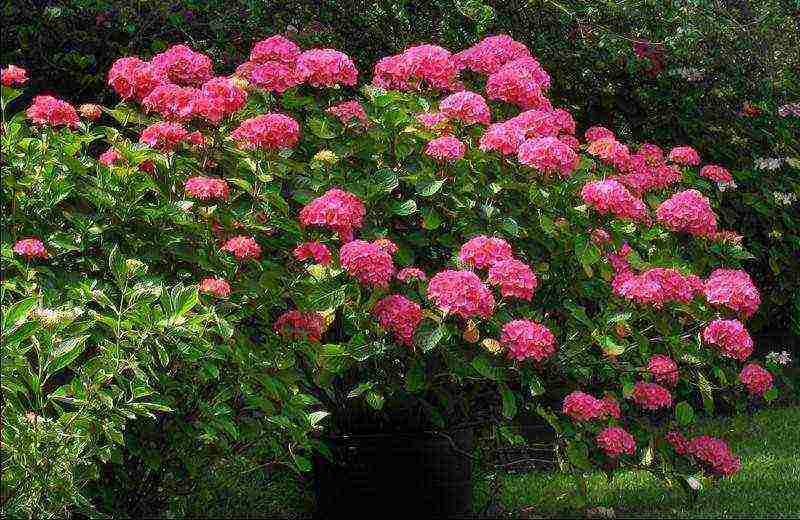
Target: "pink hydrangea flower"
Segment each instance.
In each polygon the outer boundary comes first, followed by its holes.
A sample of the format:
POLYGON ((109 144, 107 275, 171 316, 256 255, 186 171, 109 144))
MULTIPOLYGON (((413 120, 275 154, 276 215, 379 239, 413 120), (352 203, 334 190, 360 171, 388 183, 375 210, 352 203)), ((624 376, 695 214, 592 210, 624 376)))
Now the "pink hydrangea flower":
POLYGON ((575 122, 570 113, 563 109, 547 110, 532 109, 523 112, 509 120, 519 126, 525 133, 526 137, 557 137, 560 133, 573 134, 575 131, 575 122))
POLYGON ((322 316, 315 312, 307 313, 296 310, 292 310, 281 315, 274 324, 274 328, 275 332, 288 339, 305 339, 311 342, 320 342, 324 323, 322 316))
POLYGON ((619 403, 613 398, 609 396, 605 396, 601 401, 603 405, 603 411, 606 415, 615 419, 620 419, 621 415, 621 411, 619 403))
POLYGON ((708 436, 700 436, 692 439, 688 444, 686 451, 696 459, 717 473, 728 476, 738 472, 741 466, 740 459, 734 456, 725 442, 720 439, 708 436))
POLYGON ((733 183, 733 177, 727 169, 721 166, 715 165, 706 165, 701 170, 699 175, 702 177, 707 178, 719 184, 728 184, 733 183))
POLYGON ((684 232, 697 236, 708 236, 714 234, 717 229, 717 219, 712 209, 708 198, 704 197, 698 190, 690 189, 675 194, 660 204, 656 212, 657 220, 668 229, 675 232, 684 232))
POLYGON ((140 101, 150 94, 154 88, 167 82, 163 75, 150 64, 143 61, 137 57, 124 57, 115 61, 109 71, 108 76, 108 85, 124 100, 135 100, 140 101))
POLYGON ((195 104, 199 93, 198 89, 191 87, 182 87, 172 84, 163 84, 155 87, 142 101, 142 106, 149 112, 156 112, 166 119, 177 121, 187 120, 195 114, 195 104))
POLYGON ((773 375, 756 363, 750 363, 745 366, 740 373, 739 379, 745 386, 751 395, 762 395, 773 387, 773 375))
POLYGON ((581 195, 583 201, 596 209, 600 213, 610 213, 621 219, 636 221, 644 221, 647 216, 647 211, 643 202, 631 194, 622 184, 615 180, 609 179, 607 180, 589 182, 582 188, 581 195))
POLYGON ((202 86, 196 102, 196 112, 201 116, 213 123, 217 123, 224 117, 233 114, 245 106, 247 99, 247 92, 238 87, 235 83, 233 79, 226 77, 215 77, 205 82, 202 86))
POLYGON ((632 435, 620 427, 609 427, 602 430, 596 437, 596 444, 605 452, 607 456, 615 458, 623 454, 635 454, 636 448, 636 444, 632 435))
POLYGON ((108 167, 109 167, 118 162, 123 160, 123 156, 114 148, 110 147, 107 151, 100 155, 98 162, 108 167))
POLYGON ((665 434, 665 439, 673 448, 678 455, 685 455, 688 451, 688 441, 682 433, 674 431, 671 431, 665 434))
POLYGON ((199 131, 195 131, 188 134, 185 139, 186 143, 192 146, 200 148, 205 147, 208 143, 204 135, 199 131))
POLYGON ((188 195, 204 201, 216 198, 219 199, 227 199, 229 195, 229 187, 227 183, 224 179, 215 178, 200 176, 189 178, 185 183, 185 190, 188 195))
POLYGON ((737 320, 733 319, 716 319, 709 323, 701 333, 701 337, 704 342, 719 349, 721 355, 727 357, 741 361, 745 360, 752 354, 753 348, 753 341, 743 324, 737 320))
POLYGON ((297 121, 286 115, 274 113, 268 113, 245 120, 231 133, 231 138, 239 143, 240 148, 274 150, 294 147, 300 139, 300 129, 297 121))
POLYGON ((471 239, 462 246, 459 253, 459 260, 466 265, 474 267, 478 269, 484 269, 502 260, 507 260, 513 258, 513 252, 511 246, 503 239, 495 237, 489 237, 482 234, 471 239))
POLYGON ((570 147, 574 151, 577 153, 580 149, 580 143, 578 139, 572 135, 564 134, 557 137, 563 143, 570 147))
POLYGON ((500 342, 507 348, 509 358, 520 361, 531 358, 538 362, 540 362, 554 354, 556 350, 554 336, 546 326, 533 321, 520 319, 511 321, 502 327, 500 342))
POLYGON ((361 240, 354 240, 341 247, 339 255, 342 268, 361 283, 377 287, 386 287, 394 276, 395 270, 391 255, 375 244, 361 240))
POLYGON ((601 126, 592 126, 584 132, 584 137, 587 142, 593 142, 602 139, 608 139, 616 141, 616 137, 614 133, 609 129, 605 127, 601 126))
POLYGON ((704 284, 704 294, 708 302, 713 305, 726 307, 747 317, 753 316, 760 304, 760 294, 747 273, 740 270, 718 269, 713 271, 704 284))
POLYGON ((332 256, 330 251, 327 246, 318 242, 307 242, 299 245, 294 249, 293 254, 296 259, 300 261, 308 259, 312 259, 319 264, 326 265, 330 263, 332 256))
POLYGON ((12 248, 13 252, 30 260, 31 259, 37 257, 45 259, 49 256, 44 244, 39 238, 25 238, 17 241, 12 248))
POLYGON ((352 100, 350 101, 342 102, 327 109, 327 112, 339 118, 343 124, 347 124, 355 120, 365 125, 368 123, 368 117, 361 103, 356 100, 352 100))
POLYGON ((652 305, 658 309, 666 303, 674 302, 683 303, 690 303, 702 290, 702 283, 698 276, 692 275, 684 275, 676 269, 670 268, 650 268, 636 275, 628 270, 620 270, 615 276, 612 282, 613 293, 619 296, 642 305, 652 305))
POLYGON ((88 103, 83 103, 78 108, 78 112, 80 116, 91 121, 97 121, 102 115, 102 110, 100 106, 96 104, 88 103))
POLYGON ((525 140, 518 150, 518 158, 519 162, 544 173, 557 173, 563 177, 568 177, 576 170, 579 160, 578 155, 567 145, 555 137, 542 137, 525 140))
POLYGON ((487 97, 492 100, 499 100, 516 105, 523 109, 542 109, 549 110, 553 107, 543 93, 549 86, 550 78, 534 58, 519 58, 504 65, 496 72, 489 76, 486 83, 485 90, 487 97))
POLYGON ((458 70, 450 52, 438 46, 432 45, 420 45, 408 49, 401 54, 381 59, 374 67, 373 84, 384 89, 406 90, 421 89, 425 87, 438 90, 452 90, 455 83, 458 70))
POLYGON ((428 129, 441 128, 449 122, 447 115, 442 112, 437 112, 433 113, 429 112, 425 112, 417 114, 416 119, 418 122, 428 129))
POLYGON ((475 273, 468 271, 445 270, 436 274, 429 282, 427 296, 441 311, 460 316, 465 319, 480 316, 485 318, 490 316, 494 310, 495 301, 491 292, 475 273))
POLYGON ((361 227, 366 213, 365 207, 358 197, 350 193, 337 188, 328 191, 320 197, 313 200, 302 209, 299 216, 301 224, 305 226, 312 225, 326 227, 338 232, 343 243, 352 240, 353 230, 361 227))
POLYGON ((140 138, 140 142, 144 143, 155 149, 165 152, 174 151, 180 143, 184 141, 188 136, 188 132, 180 123, 164 122, 158 122, 149 126, 142 131, 140 138))
POLYGON ((661 354, 657 354, 650 357, 647 368, 649 372, 653 375, 655 382, 670 387, 677 385, 679 374, 677 363, 669 357, 661 354))
POLYGON ((562 413, 570 417, 575 421, 582 422, 604 418, 607 414, 606 408, 603 401, 581 391, 574 391, 564 398, 562 409, 562 413))
POLYGON ((498 35, 485 38, 471 47, 453 56, 454 61, 458 64, 458 68, 467 68, 475 72, 483 74, 491 74, 510 61, 524 57, 529 57, 530 53, 525 45, 514 40, 509 35, 498 35))
POLYGON ((701 159, 697 151, 691 147, 687 146, 680 146, 672 149, 668 154, 668 158, 671 162, 682 165, 696 166, 700 164, 701 159))
POLYGON ((606 163, 621 167, 627 164, 630 160, 630 153, 628 147, 612 138, 601 138, 590 142, 587 148, 587 152, 591 155, 597 157, 606 163))
POLYGON ((398 341, 402 344, 411 346, 414 332, 422 319, 422 311, 420 305, 400 295, 390 295, 378 301, 372 311, 373 316, 375 316, 381 326, 387 330, 393 331, 398 341))
POLYGON ((213 77, 213 65, 211 59, 202 53, 196 52, 184 45, 174 45, 163 52, 155 55, 152 60, 152 65, 156 71, 167 78, 171 82, 181 86, 198 86, 213 77))
POLYGON ((199 282, 199 292, 211 294, 215 296, 223 298, 229 296, 231 289, 229 284, 224 278, 208 277, 199 282))
POLYGON ((331 49, 311 49, 300 54, 296 62, 296 69, 300 78, 314 87, 329 87, 340 85, 352 86, 356 84, 358 72, 355 66, 348 56, 338 51, 331 49))
POLYGON ((504 298, 514 297, 529 301, 533 296, 534 291, 538 284, 537 278, 529 266, 515 259, 508 259, 498 261, 492 264, 489 270, 488 281, 491 285, 499 285, 501 294, 504 298))
POLYGON ((12 64, 4 68, 0 72, 0 83, 7 87, 23 85, 28 81, 27 72, 24 68, 12 64))
POLYGON ((294 64, 301 54, 300 48, 292 41, 280 35, 274 35, 256 43, 251 51, 250 57, 250 61, 258 63, 277 62, 287 64, 294 64))
POLYGON ((511 121, 493 124, 486 129, 480 139, 480 151, 487 151, 496 150, 505 155, 516 154, 518 149, 525 139, 525 133, 518 125, 511 121))
POLYGON ((238 260, 257 259, 261 257, 261 247, 255 240, 253 237, 241 236, 237 236, 230 239, 222 246, 221 250, 233 254, 238 260))
POLYGON ((634 386, 632 396, 637 405, 648 410, 656 410, 660 408, 668 407, 672 407, 672 395, 666 388, 654 383, 648 383, 639 381, 634 386))
POLYGON ((237 70, 237 74, 245 77, 254 85, 259 88, 270 92, 281 93, 302 83, 303 81, 294 64, 288 64, 278 61, 270 61, 265 63, 248 63, 244 64, 237 70))
POLYGON ((601 228, 594 228, 590 234, 592 243, 598 246, 605 245, 611 241, 611 235, 605 230, 601 228))
POLYGON ((429 141, 425 149, 425 154, 439 161, 454 161, 463 157, 466 150, 466 146, 463 142, 456 138, 451 136, 443 136, 429 141))
POLYGON ((33 123, 39 125, 47 125, 55 127, 60 126, 64 126, 72 128, 76 128, 80 122, 79 117, 74 107, 66 102, 50 96, 45 95, 35 96, 32 104, 26 111, 27 118, 33 123))
POLYGON ((457 119, 468 125, 478 123, 489 125, 491 118, 491 112, 484 98, 480 95, 476 93, 468 91, 461 91, 450 95, 443 99, 439 104, 439 110, 451 119, 457 119))
POLYGON ((399 271, 396 276, 397 280, 405 282, 414 279, 423 281, 427 280, 427 276, 421 269, 413 267, 407 267, 409 268, 404 268, 399 271))
POLYGON ((643 143, 639 148, 637 153, 643 156, 651 165, 655 165, 659 164, 663 162, 665 157, 662 149, 658 146, 654 144, 650 143, 643 143))

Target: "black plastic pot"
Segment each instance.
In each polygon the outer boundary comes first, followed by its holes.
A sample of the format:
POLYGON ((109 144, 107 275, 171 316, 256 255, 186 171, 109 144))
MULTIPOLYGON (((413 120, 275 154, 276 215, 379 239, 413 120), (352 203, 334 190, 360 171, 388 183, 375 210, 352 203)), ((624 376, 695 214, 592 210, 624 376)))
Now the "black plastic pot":
POLYGON ((317 517, 324 518, 374 515, 418 515, 422 517, 451 517, 470 513, 472 509, 472 464, 471 457, 474 436, 471 428, 443 434, 425 433, 374 435, 357 435, 325 439, 334 454, 334 461, 318 456, 314 459, 315 487, 317 502, 317 517))

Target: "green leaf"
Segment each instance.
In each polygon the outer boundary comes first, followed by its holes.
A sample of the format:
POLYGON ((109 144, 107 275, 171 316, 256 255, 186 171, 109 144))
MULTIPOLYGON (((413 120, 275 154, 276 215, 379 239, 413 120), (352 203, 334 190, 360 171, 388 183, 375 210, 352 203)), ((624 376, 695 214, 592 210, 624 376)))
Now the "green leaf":
POLYGON ((399 201, 392 205, 392 210, 396 215, 403 216, 409 215, 417 211, 417 205, 413 198, 405 201, 399 202, 399 201))
POLYGON ((770 402, 774 400, 778 397, 779 394, 777 389, 773 387, 771 388, 765 392, 763 396, 766 402, 770 402))
POLYGON ((6 334, 12 329, 22 324, 36 303, 37 297, 33 296, 17 302, 7 309, 3 309, 2 314, 2 332, 4 336, 6 334))
POLYGON ((176 310, 173 316, 173 319, 183 316, 195 307, 199 302, 199 297, 198 286, 184 288, 180 291, 176 306, 176 310))
POLYGON ((419 182, 416 186, 416 193, 423 197, 429 197, 439 192, 444 184, 444 180, 435 180, 431 181, 423 181, 419 182))
POLYGON ((58 347, 51 352, 52 361, 48 364, 47 369, 48 375, 54 374, 71 363, 84 351, 86 339, 90 337, 88 335, 81 336, 70 338, 60 343, 58 347))
POLYGON ((377 392, 373 391, 369 391, 366 396, 366 400, 369 405, 376 410, 382 409, 385 401, 385 399, 383 395, 377 392))
POLYGON ((477 373, 486 378, 492 380, 497 380, 497 374, 495 368, 487 357, 483 355, 480 355, 473 359, 470 365, 477 373))
POLYGON ((109 257, 109 268, 115 276, 119 288, 122 289, 126 283, 127 277, 127 265, 123 256, 119 253, 118 246, 115 244, 112 248, 109 257))
POLYGON ((424 354, 434 349, 445 336, 445 329, 443 325, 431 321, 427 321, 420 325, 414 335, 414 343, 424 354))
POLYGON ((348 393, 347 398, 353 398, 358 397, 365 393, 365 392, 370 390, 374 387, 374 383, 370 382, 365 383, 361 383, 348 393))
POLYGON ((406 374, 406 381, 405 386, 406 390, 412 393, 416 393, 422 391, 425 387, 425 370, 424 363, 420 360, 414 362, 406 374))
POLYGON ((337 135, 330 121, 312 118, 307 121, 312 134, 322 139, 333 139, 337 135))
POLYGON ((504 385, 500 385, 500 391, 502 400, 503 414, 506 418, 511 419, 515 416, 517 412, 517 408, 514 395, 509 388, 504 385))
POLYGON ((688 426, 693 422, 694 418, 694 411, 690 404, 684 401, 682 401, 676 405, 675 411, 675 415, 678 422, 683 426, 688 426))
POLYGON ((528 383, 528 387, 530 391, 532 397, 535 397, 544 394, 545 388, 541 380, 538 376, 534 375, 530 377, 528 383))
POLYGON ((587 471, 592 469, 588 454, 588 446, 583 442, 575 440, 570 440, 566 446, 566 454, 571 464, 579 469, 587 471))

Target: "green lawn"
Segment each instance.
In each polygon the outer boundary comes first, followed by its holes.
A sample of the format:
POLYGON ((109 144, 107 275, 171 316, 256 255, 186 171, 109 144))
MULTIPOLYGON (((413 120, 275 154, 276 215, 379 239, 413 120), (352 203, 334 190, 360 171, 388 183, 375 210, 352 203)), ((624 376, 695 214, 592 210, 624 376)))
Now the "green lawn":
MULTIPOLYGON (((645 472, 629 472, 617 475, 609 487, 599 475, 590 480, 590 507, 612 507, 616 517, 699 518, 800 518, 800 406, 763 411, 753 416, 743 416, 732 419, 707 421, 702 429, 705 433, 723 437, 742 459, 742 471, 736 475, 702 491, 695 505, 689 505, 681 491, 667 489, 645 472)), ((297 518, 309 517, 313 508, 313 499, 308 482, 300 481, 289 471, 261 475, 257 470, 239 479, 225 479, 225 486, 212 476, 202 487, 207 488, 207 500, 188 500, 189 507, 179 513, 197 517, 246 517, 297 518)), ((495 516, 515 518, 585 517, 586 509, 577 497, 571 477, 557 472, 541 472, 518 475, 495 475, 504 480, 499 497, 500 510, 495 516)), ((477 477, 475 492, 476 509, 480 510, 485 503, 489 477, 477 477)))
MULTIPOLYGON (((681 491, 666 489, 645 472, 628 472, 617 475, 611 485, 606 485, 601 474, 592 479, 590 485, 591 507, 612 507, 617 517, 704 518, 800 518, 800 406, 763 411, 753 416, 743 416, 732 419, 708 421, 702 429, 707 433, 725 438, 742 460, 742 470, 736 475, 702 491, 695 505, 687 504, 681 491)), ((572 478, 556 472, 536 472, 520 476, 504 475, 500 502, 506 516, 535 518, 584 515, 585 511, 575 493, 572 478)), ((486 494, 481 492, 485 484, 479 482, 476 491, 476 501, 486 494)))

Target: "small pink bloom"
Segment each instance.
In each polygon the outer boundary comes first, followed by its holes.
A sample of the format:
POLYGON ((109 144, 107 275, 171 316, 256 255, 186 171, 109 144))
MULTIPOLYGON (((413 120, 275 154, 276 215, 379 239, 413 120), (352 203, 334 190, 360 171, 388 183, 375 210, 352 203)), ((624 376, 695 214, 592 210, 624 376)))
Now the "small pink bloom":
POLYGON ((255 259, 260 258, 261 252, 261 246, 251 237, 241 236, 237 236, 230 239, 222 246, 221 250, 233 254, 238 260, 255 259))
POLYGON ((567 145, 555 137, 542 137, 527 140, 518 148, 518 161, 543 173, 557 173, 562 177, 569 177, 576 170, 579 160, 578 155, 567 145))
POLYGON ((701 337, 704 342, 715 347, 720 350, 720 355, 741 361, 745 360, 752 354, 753 348, 753 341, 745 327, 738 320, 732 319, 716 319, 709 323, 701 333, 701 337))
POLYGON ((306 242, 296 247, 293 252, 294 257, 298 260, 301 261, 308 259, 314 259, 317 263, 325 265, 329 264, 332 256, 330 251, 327 246, 318 242, 306 242))
POLYGON ((301 54, 300 48, 295 43, 280 35, 274 35, 256 43, 253 48, 250 55, 250 62, 265 63, 274 61, 286 64, 294 64, 301 54))
POLYGON ((412 344, 413 336, 415 330, 422 319, 422 311, 420 305, 400 295, 390 295, 378 301, 372 311, 372 313, 384 329, 393 331, 398 341, 402 344, 410 346, 412 344))
POLYGON ((75 109, 68 103, 50 96, 44 96, 40 95, 35 97, 31 106, 27 109, 26 114, 29 120, 33 123, 39 125, 48 125, 53 127, 64 126, 71 128, 76 128, 80 122, 79 117, 75 109))
POLYGON ((709 277, 704 283, 704 294, 708 302, 713 305, 726 307, 747 317, 752 316, 760 304, 760 294, 747 273, 741 270, 717 269, 711 273, 709 277))
POLYGON ((489 270, 488 281, 491 285, 499 285, 502 296, 506 298, 514 297, 529 301, 533 296, 534 291, 538 284, 537 278, 529 266, 515 259, 500 260, 492 264, 489 270))
POLYGON ((202 280, 199 285, 199 291, 205 293, 211 294, 221 298, 227 297, 231 292, 230 286, 225 279, 212 277, 209 277, 202 280))
POLYGON ((275 113, 268 113, 245 120, 230 134, 232 139, 238 142, 240 147, 248 149, 255 149, 276 150, 284 148, 293 148, 300 139, 300 130, 298 122, 291 117, 275 113))
POLYGON ((396 272, 390 254, 377 245, 361 240, 353 240, 341 247, 339 255, 342 268, 361 283, 377 287, 387 287, 396 272))
POLYGON ((476 93, 468 91, 461 91, 450 95, 442 100, 439 104, 439 110, 449 118, 459 120, 468 125, 478 123, 489 125, 491 116, 490 110, 484 98, 480 95, 476 93))
POLYGON ((426 145, 425 154, 440 161, 454 161, 463 157, 467 146, 457 138, 450 136, 444 136, 432 140, 426 145))
POLYGON ((483 269, 489 267, 498 261, 511 259, 513 256, 512 248, 505 240, 495 237, 489 237, 482 234, 471 239, 462 246, 459 253, 459 261, 469 266, 473 266, 478 269, 483 269))
POLYGON ((413 267, 410 267, 401 269, 397 274, 396 277, 399 281, 403 281, 403 282, 414 279, 423 281, 427 280, 427 276, 421 269, 413 267))
POLYGON ((142 131, 140 138, 140 142, 147 144, 152 147, 163 152, 167 152, 174 151, 180 143, 184 141, 190 133, 179 123, 163 122, 158 122, 149 126, 142 131))
POLYGON ((174 84, 182 86, 199 86, 213 76, 213 64, 209 57, 201 53, 196 52, 184 45, 174 45, 165 51, 154 56, 152 60, 152 67, 174 84))
POLYGON ((701 170, 699 175, 702 177, 707 178, 717 183, 725 184, 729 184, 733 182, 733 178, 729 171, 722 166, 712 165, 706 165, 701 170))
POLYGON ((486 318, 492 314, 495 303, 494 297, 486 285, 472 271, 464 271, 446 270, 436 274, 429 282, 427 296, 441 311, 460 316, 465 319, 480 316, 486 318))
POLYGON ((660 408, 668 407, 672 407, 672 397, 669 391, 660 385, 653 383, 648 383, 639 381, 634 385, 633 394, 633 399, 638 405, 647 410, 656 410, 660 408))
POLYGON ((751 395, 762 395, 773 387, 773 375, 756 363, 750 363, 743 368, 739 376, 740 381, 745 385, 751 395))
POLYGON ((338 51, 330 49, 314 49, 303 52, 297 59, 296 64, 297 75, 304 81, 315 87, 343 85, 352 86, 356 84, 358 72, 355 66, 348 56, 338 51))
POLYGON ((691 189, 675 194, 660 204, 656 212, 657 220, 668 229, 675 232, 684 232, 697 236, 710 236, 717 232, 717 219, 710 205, 709 199, 705 197, 697 190, 691 189))
POLYGON ((350 123, 354 120, 359 123, 366 125, 369 121, 366 113, 361 103, 355 100, 342 102, 327 109, 327 112, 337 117, 344 124, 350 123))
POLYGON ((352 240, 353 230, 361 227, 366 213, 365 207, 358 197, 350 193, 334 187, 321 196, 313 200, 302 209, 299 216, 300 222, 303 226, 313 225, 327 227, 339 233, 341 239, 344 243, 352 240))
POLYGON ((188 179, 185 183, 185 190, 188 195, 204 201, 212 199, 227 199, 229 195, 229 188, 227 182, 223 179, 198 176, 188 179))
POLYGON ((570 417, 575 421, 581 422, 604 418, 607 413, 603 401, 583 392, 575 391, 565 397, 562 408, 562 413, 570 417))
POLYGON ((316 312, 306 313, 296 310, 292 310, 281 315, 276 321, 274 325, 274 331, 287 339, 304 339, 313 342, 319 342, 321 338, 324 324, 322 316, 316 312))
POLYGON ((610 457, 616 458, 623 454, 628 454, 633 455, 636 450, 636 445, 633 436, 623 429, 619 427, 609 427, 601 431, 596 438, 597 445, 610 457))
POLYGON ((98 162, 108 167, 109 167, 118 162, 124 160, 123 156, 115 148, 111 147, 99 157, 98 162))
POLYGON ((554 336, 546 326, 529 320, 515 320, 503 325, 500 341, 507 348, 509 358, 520 361, 531 358, 538 362, 540 362, 554 354, 556 350, 554 336))
POLYGON ((589 143, 602 139, 610 139, 615 141, 616 138, 613 132, 607 128, 600 126, 592 126, 585 132, 584 137, 589 143))
POLYGON ((691 147, 687 146, 680 146, 672 149, 668 154, 668 158, 671 162, 682 165, 696 166, 700 164, 701 159, 697 151, 691 147))
POLYGON ((13 246, 12 251, 17 254, 24 257, 29 260, 35 257, 46 259, 49 256, 43 242, 37 238, 25 238, 17 241, 13 246))
POLYGON ((20 86, 24 84, 28 81, 27 72, 25 69, 12 64, 8 66, 0 71, 0 83, 7 87, 16 86, 20 86))
POLYGON ((671 387, 676 386, 679 377, 678 366, 670 357, 661 354, 657 354, 650 357, 647 368, 649 372, 653 375, 656 382, 671 387))

